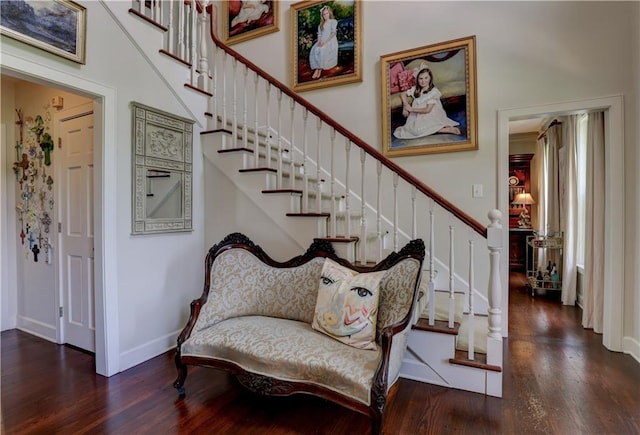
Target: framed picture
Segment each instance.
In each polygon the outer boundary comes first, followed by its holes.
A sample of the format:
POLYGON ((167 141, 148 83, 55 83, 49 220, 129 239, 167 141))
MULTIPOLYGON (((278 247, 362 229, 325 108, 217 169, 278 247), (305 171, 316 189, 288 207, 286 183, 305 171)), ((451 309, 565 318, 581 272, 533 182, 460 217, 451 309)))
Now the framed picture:
POLYGON ((345 1, 304 1, 291 5, 292 53, 291 73, 292 77, 292 90, 302 91, 362 81, 361 66, 361 0, 347 0, 345 1))
POLYGON ((278 1, 269 1, 265 0, 251 1, 229 0, 231 1, 222 1, 223 9, 222 19, 224 40, 226 44, 230 45, 270 33, 278 31, 278 1))
POLYGON ((389 157, 471 150, 477 149, 477 117, 475 36, 381 56, 383 153, 389 157))
POLYGON ((86 23, 86 9, 73 1, 61 0, 46 1, 40 0, 25 0, 20 2, 14 1, 0 1, 0 29, 1 33, 17 40, 79 63, 85 64, 86 23))

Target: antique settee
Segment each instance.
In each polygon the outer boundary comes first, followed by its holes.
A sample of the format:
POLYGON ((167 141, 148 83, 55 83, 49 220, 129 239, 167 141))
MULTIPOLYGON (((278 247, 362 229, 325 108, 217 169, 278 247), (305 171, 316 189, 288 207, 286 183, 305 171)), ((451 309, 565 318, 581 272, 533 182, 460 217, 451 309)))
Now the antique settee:
MULTIPOLYGON (((330 243, 320 240, 314 242, 305 253, 284 262, 275 261, 244 235, 234 232, 210 249, 205 261, 204 289, 201 297, 191 302, 190 318, 178 338, 175 359, 178 375, 173 387, 184 397, 188 366, 193 365, 223 369, 235 375, 242 385, 255 392, 268 395, 286 395, 304 393, 319 396, 369 416, 372 423, 372 433, 380 433, 386 401, 398 385, 399 371, 411 326, 424 256, 423 240, 413 240, 397 253, 393 253, 375 266, 354 265, 337 256, 330 243), (374 309, 366 310, 367 316, 377 317, 371 332, 372 342, 361 348, 350 342, 352 335, 341 337, 343 341, 327 334, 318 324, 326 321, 333 326, 345 321, 341 328, 355 325, 359 320, 346 314, 331 315, 332 309, 319 316, 318 298, 322 284, 329 281, 326 271, 329 265, 365 282, 377 279, 378 304, 374 309)), ((357 284, 353 280, 348 295, 371 297, 367 284, 357 284)), ((334 293, 331 302, 336 303, 334 293)))

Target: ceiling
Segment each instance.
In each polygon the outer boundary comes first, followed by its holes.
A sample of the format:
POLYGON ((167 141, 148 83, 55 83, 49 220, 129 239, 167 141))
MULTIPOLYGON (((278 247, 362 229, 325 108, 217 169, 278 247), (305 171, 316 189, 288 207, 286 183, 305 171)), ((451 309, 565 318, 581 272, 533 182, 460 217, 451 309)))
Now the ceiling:
POLYGON ((543 126, 545 123, 546 118, 528 118, 530 119, 515 120, 509 122, 509 134, 528 133, 534 132, 537 133, 543 130, 543 126))

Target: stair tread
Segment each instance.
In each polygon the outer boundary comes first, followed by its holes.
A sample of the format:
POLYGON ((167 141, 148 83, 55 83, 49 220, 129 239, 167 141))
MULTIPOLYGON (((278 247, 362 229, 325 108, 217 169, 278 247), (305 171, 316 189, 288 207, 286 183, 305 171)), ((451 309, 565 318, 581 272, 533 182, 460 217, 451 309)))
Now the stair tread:
POLYGON ((277 170, 273 168, 265 167, 256 167, 258 168, 253 168, 239 169, 240 174, 241 173, 260 172, 277 172, 277 170))
POLYGON ((344 243, 357 242, 360 238, 355 236, 348 237, 334 236, 336 237, 316 238, 312 239, 315 241, 326 241, 340 243, 344 243))
POLYGON ((456 350, 454 358, 450 358, 449 361, 451 364, 455 364, 482 369, 493 371, 501 372, 502 368, 498 366, 494 365, 487 364, 487 356, 485 353, 475 352, 474 355, 474 360, 469 360, 468 357, 467 352, 465 351, 456 350))
POLYGON ((303 191, 299 189, 284 188, 282 189, 266 189, 261 191, 262 193, 267 194, 287 193, 292 194, 303 194, 303 191))
POLYGON ((420 318, 412 327, 412 329, 417 330, 425 331, 438 332, 453 335, 458 335, 460 326, 459 322, 454 322, 454 327, 449 329, 447 321, 437 320, 434 321, 434 326, 430 326, 428 323, 428 319, 420 318))
POLYGON ((249 148, 243 147, 235 147, 233 148, 229 148, 218 150, 218 153, 227 153, 242 152, 246 152, 253 153, 253 150, 249 148))
POLYGON ((293 217, 329 217, 331 213, 317 212, 304 212, 302 213, 286 213, 286 216, 293 217))

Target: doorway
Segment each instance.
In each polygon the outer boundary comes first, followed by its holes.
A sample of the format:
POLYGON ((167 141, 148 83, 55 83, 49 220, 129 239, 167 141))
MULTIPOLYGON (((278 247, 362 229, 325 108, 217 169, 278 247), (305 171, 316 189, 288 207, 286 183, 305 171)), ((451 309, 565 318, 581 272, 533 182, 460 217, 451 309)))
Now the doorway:
MULTIPOLYGON (((117 218, 115 206, 109 207, 106 200, 116 198, 117 185, 116 156, 116 121, 117 117, 115 89, 86 80, 76 75, 53 69, 7 53, 3 57, 2 74, 82 95, 92 99, 95 120, 94 139, 95 152, 94 197, 95 258, 95 349, 96 373, 109 377, 119 372, 120 361, 117 291, 117 272, 115 259, 117 254, 117 218)), ((0 281, 2 294, 11 293, 13 284, 0 281)), ((2 206, 10 212, 7 217, 7 221, 16 220, 16 214, 5 202, 2 206)), ((4 171, 3 185, 12 173, 4 171)), ((7 242, 3 233, 2 247, 7 242)), ((6 262, 7 256, 3 254, 2 261, 6 262)))
MULTIPOLYGON (((605 110, 606 143, 605 168, 605 259, 604 318, 603 345, 611 351, 623 351, 622 344, 624 274, 623 267, 624 239, 624 185, 623 138, 624 134, 623 121, 623 103, 621 95, 596 99, 517 109, 502 110, 498 112, 498 168, 497 175, 498 209, 502 211, 503 215, 507 215, 508 203, 507 183, 503 181, 508 179, 509 131, 509 122, 533 118, 547 118, 596 110, 605 110)), ((503 289, 503 326, 504 336, 508 335, 508 284, 503 289)), ((502 255, 502 283, 508 283, 508 255, 502 255)), ((508 240, 507 227, 503 225, 503 240, 508 240)))

